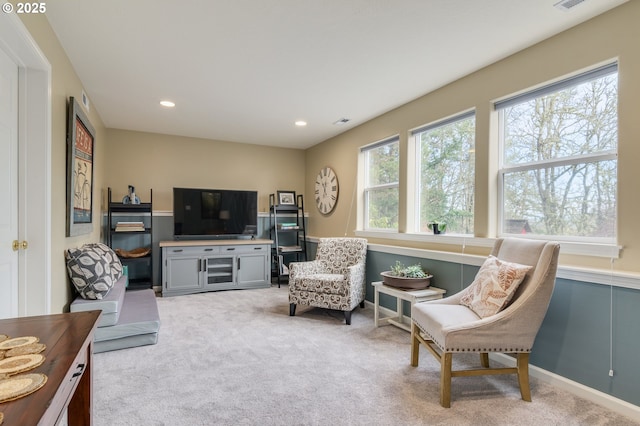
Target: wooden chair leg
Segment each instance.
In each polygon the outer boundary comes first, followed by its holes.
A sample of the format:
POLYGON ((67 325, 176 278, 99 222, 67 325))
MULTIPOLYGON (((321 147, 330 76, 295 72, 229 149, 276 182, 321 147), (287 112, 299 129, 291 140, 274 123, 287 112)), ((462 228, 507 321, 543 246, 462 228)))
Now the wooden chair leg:
POLYGON ((521 396, 523 400, 531 402, 531 393, 530 389, 528 368, 529 364, 529 353, 517 353, 517 373, 521 396))
POLYGON ((489 354, 485 352, 481 353, 480 352, 481 365, 485 368, 489 368, 489 354))
POLYGON ((414 323, 412 323, 411 332, 411 366, 417 367, 419 362, 419 353, 420 343, 417 338, 419 331, 418 326, 414 323))
POLYGON ((452 357, 452 353, 448 352, 442 353, 441 362, 441 367, 440 390, 440 402, 442 407, 446 408, 450 408, 451 402, 451 397, 452 357))

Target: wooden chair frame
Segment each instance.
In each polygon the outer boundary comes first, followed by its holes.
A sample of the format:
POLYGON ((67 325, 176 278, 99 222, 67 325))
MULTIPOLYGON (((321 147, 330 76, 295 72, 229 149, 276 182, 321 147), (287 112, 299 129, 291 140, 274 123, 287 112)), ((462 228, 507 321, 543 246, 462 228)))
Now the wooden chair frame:
POLYGON ((531 402, 531 396, 529 380, 529 352, 524 352, 516 353, 517 366, 513 367, 491 368, 489 364, 489 357, 487 352, 480 353, 481 364, 483 368, 479 369, 452 370, 452 362, 453 352, 442 352, 437 348, 432 340, 424 338, 421 334, 418 326, 412 322, 411 335, 411 365, 417 368, 419 360, 419 349, 421 344, 425 346, 434 357, 438 360, 441 365, 440 384, 440 404, 445 408, 450 408, 451 404, 451 378, 456 377, 488 375, 517 374, 521 396, 523 400, 531 402))

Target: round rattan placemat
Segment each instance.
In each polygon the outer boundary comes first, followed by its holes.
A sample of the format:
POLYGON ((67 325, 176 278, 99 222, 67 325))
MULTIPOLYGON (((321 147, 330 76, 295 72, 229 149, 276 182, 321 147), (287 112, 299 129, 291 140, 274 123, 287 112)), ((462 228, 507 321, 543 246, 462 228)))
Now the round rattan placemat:
POLYGON ((4 354, 5 358, 18 356, 23 355, 34 354, 38 354, 42 352, 46 349, 46 345, 42 343, 33 343, 13 348, 6 351, 4 354))
POLYGON ((4 373, 10 375, 19 373, 30 370, 40 365, 44 362, 45 358, 42 354, 29 354, 27 355, 22 355, 6 358, 0 361, 0 374, 4 373))
POLYGON ((30 394, 41 388, 47 382, 47 376, 39 373, 33 374, 24 374, 11 377, 0 381, 0 403, 15 400, 30 394))
POLYGON ((39 338, 34 336, 26 336, 22 337, 18 337, 6 340, 0 342, 0 350, 6 350, 30 344, 39 342, 39 338))
POLYGON ((0 334, 0 342, 1 342, 9 338, 10 337, 4 334, 0 334))

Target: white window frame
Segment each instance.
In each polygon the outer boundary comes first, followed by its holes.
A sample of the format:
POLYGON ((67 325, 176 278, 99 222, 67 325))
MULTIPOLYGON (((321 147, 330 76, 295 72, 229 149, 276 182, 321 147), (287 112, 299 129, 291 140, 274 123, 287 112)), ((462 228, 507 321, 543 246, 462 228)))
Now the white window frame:
MULTIPOLYGON (((508 166, 504 166, 504 111, 507 107, 566 89, 597 78, 606 76, 618 71, 618 65, 616 61, 579 74, 505 99, 494 103, 494 107, 499 115, 499 153, 498 182, 498 207, 497 211, 498 231, 498 236, 523 236, 519 234, 512 234, 504 231, 504 178, 508 174, 539 169, 546 167, 558 167, 618 159, 617 149, 542 161, 536 161, 508 166)), ((611 247, 613 253, 620 248, 614 245, 617 243, 617 234, 611 238, 583 237, 556 235, 527 234, 526 238, 534 239, 563 241, 568 244, 593 243, 611 247)), ((616 222, 619 220, 616 213, 616 222)))
MULTIPOLYGON (((399 197, 400 184, 399 186, 400 175, 396 182, 384 184, 368 186, 370 167, 367 154, 371 151, 382 146, 397 143, 399 146, 399 134, 362 147, 360 149, 360 154, 362 158, 362 182, 363 192, 362 197, 363 203, 362 216, 363 220, 361 229, 365 231, 390 232, 398 232, 398 228, 393 229, 379 228, 372 228, 368 226, 369 222, 369 204, 370 194, 375 191, 397 188, 399 197)), ((398 156, 398 164, 400 160, 400 153, 398 156)), ((398 199, 398 208, 400 207, 398 199)))
MULTIPOLYGON (((421 190, 422 192, 421 183, 422 166, 421 161, 421 143, 419 139, 422 133, 452 124, 470 118, 474 117, 474 127, 475 129, 476 109, 471 109, 431 123, 424 125, 410 131, 411 140, 412 140, 415 163, 414 181, 415 185, 415 195, 412 209, 414 213, 412 228, 414 233, 424 235, 432 235, 432 233, 423 232, 419 229, 421 221, 420 218, 421 213, 420 208, 421 190)), ((475 134, 474 136, 474 149, 475 147, 475 134)), ((467 235, 472 237, 473 233, 467 235)), ((474 183, 474 193, 476 191, 474 183)), ((458 235, 466 235, 464 234, 455 234, 458 235)))

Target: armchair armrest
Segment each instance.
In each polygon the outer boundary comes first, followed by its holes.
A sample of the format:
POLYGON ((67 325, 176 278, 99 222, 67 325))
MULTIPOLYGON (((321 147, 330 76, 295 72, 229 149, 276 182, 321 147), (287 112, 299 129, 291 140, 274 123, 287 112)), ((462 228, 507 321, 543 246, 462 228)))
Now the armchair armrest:
POLYGON ((311 261, 301 262, 291 262, 289 266, 289 281, 295 280, 296 276, 305 275, 320 273, 322 272, 323 266, 321 262, 316 260, 311 261))
POLYGON ((348 267, 345 274, 345 278, 352 288, 355 286, 364 285, 365 281, 366 273, 366 267, 365 263, 358 263, 348 267))

